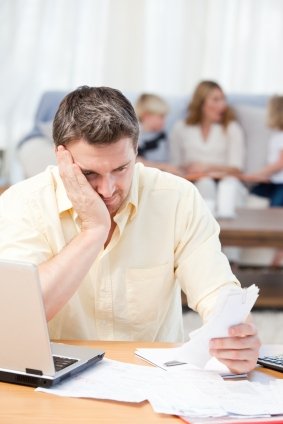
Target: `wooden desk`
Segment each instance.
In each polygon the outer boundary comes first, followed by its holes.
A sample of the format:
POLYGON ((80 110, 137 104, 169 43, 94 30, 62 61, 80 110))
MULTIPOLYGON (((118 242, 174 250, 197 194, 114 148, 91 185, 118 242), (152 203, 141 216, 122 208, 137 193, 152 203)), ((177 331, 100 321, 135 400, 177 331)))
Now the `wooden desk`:
POLYGON ((276 208, 254 209, 243 208, 237 210, 235 219, 219 219, 218 221, 220 225, 220 238, 222 245, 227 246, 252 247, 270 247, 283 249, 283 208, 276 208))
MULTIPOLYGON (((81 399, 60 397, 43 393, 35 392, 33 388, 4 383, 0 383, 0 424, 39 424, 43 423, 50 424, 74 423, 79 424, 127 423, 131 424, 172 423, 177 423, 181 424, 182 421, 177 417, 154 413, 149 403, 145 402, 138 404, 123 403, 90 399, 81 399)), ((108 358, 126 362, 145 365, 146 363, 134 355, 135 348, 140 347, 172 347, 172 345, 161 343, 104 342, 78 342, 75 344, 82 344, 99 348, 104 349, 108 358)), ((274 377, 279 378, 283 378, 283 374, 274 371, 265 370, 261 371, 255 371, 250 374, 249 378, 254 381, 259 381, 266 382, 274 377)))

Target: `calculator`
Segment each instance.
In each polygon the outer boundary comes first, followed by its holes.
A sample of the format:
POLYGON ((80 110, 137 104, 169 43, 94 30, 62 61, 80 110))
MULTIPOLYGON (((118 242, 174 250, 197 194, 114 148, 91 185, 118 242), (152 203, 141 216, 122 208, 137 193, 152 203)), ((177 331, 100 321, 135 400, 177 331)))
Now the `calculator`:
POLYGON ((269 355, 261 357, 259 357, 257 363, 267 368, 273 369, 277 371, 283 372, 283 352, 282 354, 274 355, 269 355))

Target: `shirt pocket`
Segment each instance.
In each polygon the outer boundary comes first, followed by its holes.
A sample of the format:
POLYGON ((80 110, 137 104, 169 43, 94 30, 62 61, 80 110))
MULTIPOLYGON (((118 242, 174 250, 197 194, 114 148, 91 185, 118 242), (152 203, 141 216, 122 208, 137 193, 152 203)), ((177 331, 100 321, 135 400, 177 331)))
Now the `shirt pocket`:
POLYGON ((170 266, 167 262, 166 264, 149 268, 129 268, 126 272, 126 291, 128 311, 128 318, 133 334, 134 340, 153 340, 162 322, 167 310, 167 306, 170 300, 170 293, 173 283, 173 274, 170 270, 170 266))

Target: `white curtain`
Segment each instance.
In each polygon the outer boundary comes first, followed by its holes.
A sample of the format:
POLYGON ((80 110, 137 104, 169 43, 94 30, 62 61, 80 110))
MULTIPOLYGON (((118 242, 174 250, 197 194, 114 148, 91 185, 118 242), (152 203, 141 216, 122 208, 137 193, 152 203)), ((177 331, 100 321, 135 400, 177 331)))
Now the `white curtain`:
POLYGON ((0 85, 1 89, 0 116, 0 149, 15 144, 22 135, 31 128, 33 115, 42 92, 51 89, 69 90, 83 84, 112 86, 130 92, 152 91, 162 94, 176 95, 190 92, 199 80, 205 78, 216 79, 229 93, 283 93, 283 59, 281 42, 283 38, 283 0, 0 0, 0 85))

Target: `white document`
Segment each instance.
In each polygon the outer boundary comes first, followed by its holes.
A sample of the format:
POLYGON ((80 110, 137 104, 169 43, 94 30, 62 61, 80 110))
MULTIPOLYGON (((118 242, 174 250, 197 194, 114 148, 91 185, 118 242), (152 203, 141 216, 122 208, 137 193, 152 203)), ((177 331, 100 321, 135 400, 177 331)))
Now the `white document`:
POLYGON ((157 368, 142 366, 115 361, 105 358, 93 366, 74 376, 58 384, 52 388, 37 388, 36 391, 50 393, 61 396, 93 398, 129 402, 141 402, 147 399, 147 387, 151 381, 158 381, 159 376, 167 373, 157 368))
MULTIPOLYGON (((249 419, 254 418, 277 416, 281 416, 282 421, 283 407, 283 380, 274 380, 267 384, 253 383, 248 381, 230 382, 224 382, 224 387, 220 384, 216 383, 211 394, 212 398, 217 402, 219 407, 226 411, 227 416, 235 420, 243 418, 249 419)), ((186 417, 190 423, 189 418, 194 416, 189 413, 186 417)))
POLYGON ((163 384, 157 386, 153 384, 149 393, 149 401, 155 412, 169 414, 211 417, 216 417, 225 416, 226 412, 219 403, 217 399, 211 395, 219 383, 225 391, 224 381, 217 373, 200 370, 185 370, 179 371, 175 368, 174 372, 168 373, 164 372, 165 376, 163 384))
POLYGON ((267 385, 245 381, 225 381, 220 378, 218 380, 210 373, 203 371, 203 378, 199 373, 193 374, 193 371, 186 370, 181 373, 167 373, 170 384, 158 388, 158 391, 152 392, 149 400, 155 412, 192 417, 215 417, 228 416, 236 418, 245 417, 249 418, 256 417, 270 417, 268 416, 283 414, 283 402, 282 400, 283 380, 277 380, 273 381, 267 385))
POLYGON ((135 353, 139 356, 157 366, 169 370, 176 366, 185 368, 193 366, 201 368, 211 369, 220 371, 220 373, 224 373, 228 372, 228 368, 219 369, 220 365, 218 361, 214 360, 212 364, 207 362, 212 358, 209 352, 209 341, 211 338, 228 336, 228 327, 244 322, 251 310, 258 296, 258 287, 253 285, 248 288, 243 289, 239 287, 225 288, 221 291, 215 308, 208 321, 199 329, 190 334, 191 339, 180 347, 176 348, 160 349, 137 349, 135 353))
POLYGON ((200 370, 182 370, 178 367, 174 367, 174 372, 165 372, 163 369, 129 364, 105 359, 96 365, 50 389, 40 388, 35 390, 61 396, 105 399, 128 402, 141 402, 148 399, 155 412, 191 417, 220 417, 224 416, 253 417, 283 414, 283 380, 273 380, 268 384, 251 383, 247 381, 231 382, 224 381, 217 373, 200 370))

